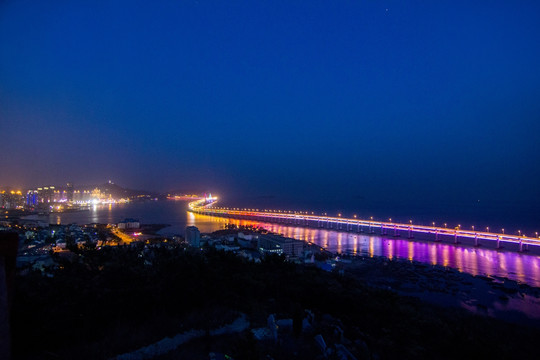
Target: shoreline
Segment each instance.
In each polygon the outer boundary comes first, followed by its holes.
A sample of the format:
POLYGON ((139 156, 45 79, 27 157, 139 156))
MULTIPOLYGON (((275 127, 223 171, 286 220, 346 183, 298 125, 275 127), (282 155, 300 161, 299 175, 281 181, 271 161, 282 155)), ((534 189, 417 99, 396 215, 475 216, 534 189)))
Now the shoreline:
POLYGON ((392 259, 382 256, 367 257, 361 256, 345 256, 340 266, 347 274, 365 282, 368 286, 393 291, 400 295, 418 298, 423 301, 445 307, 449 306, 465 309, 474 314, 491 317, 515 323, 525 323, 532 326, 540 327, 540 287, 536 287, 504 277, 489 275, 474 275, 449 267, 427 264, 421 262, 397 258, 392 259))
MULTIPOLYGON (((331 252, 315 243, 304 241, 307 247, 314 249, 316 253, 324 253, 327 258, 333 258, 337 272, 350 275, 364 282, 371 287, 393 291, 402 296, 411 296, 426 302, 445 307, 451 307, 464 309, 474 314, 496 318, 515 323, 525 323, 540 328, 540 287, 535 287, 523 281, 516 280, 503 276, 487 274, 474 274, 449 266, 428 263, 395 256, 391 258, 383 255, 367 255, 331 252)), ((242 231, 241 227, 236 229, 221 230, 227 232, 242 231)), ((260 227, 251 230, 259 231, 260 227)))
MULTIPOLYGON (((341 231, 334 229, 323 229, 300 226, 282 226, 288 229, 299 229, 321 231, 335 234, 338 238, 345 236, 345 239, 341 239, 346 249, 339 251, 334 244, 324 246, 322 236, 315 240, 306 240, 305 233, 290 235, 283 231, 276 231, 272 228, 281 226, 279 224, 264 222, 252 222, 269 231, 277 232, 284 236, 314 244, 333 254, 355 256, 369 256, 371 251, 378 252, 372 255, 407 260, 411 255, 403 246, 412 246, 415 250, 413 260, 429 265, 434 262, 441 266, 448 259, 444 258, 446 249, 453 249, 448 256, 451 261, 453 257, 456 264, 448 263, 448 267, 474 275, 480 275, 499 276, 524 283, 530 286, 540 286, 540 278, 536 278, 530 272, 518 273, 505 268, 505 259, 510 259, 516 261, 523 258, 540 264, 540 247, 530 251, 519 252, 507 247, 499 249, 482 246, 475 246, 467 241, 456 244, 452 242, 436 241, 424 238, 413 238, 393 237, 376 234, 370 234, 347 231, 341 231), (473 269, 475 264, 466 264, 472 253, 476 260, 483 260, 495 265, 492 273, 485 272, 480 265, 477 269, 473 269), (373 250, 367 245, 371 238, 376 238, 379 246, 373 250), (356 250, 351 248, 351 244, 346 242, 352 237, 357 239, 356 250), (424 254, 432 247, 443 247, 434 253, 424 254), (465 258, 461 264, 454 258, 458 256, 465 258), (518 279, 518 277, 529 277, 530 279, 518 279), (424 255, 417 255, 419 251, 423 251, 424 255), (425 261, 418 259, 425 256, 425 261), (492 259, 486 260, 490 255, 492 259), (514 279, 512 273, 516 275, 514 279), (500 274, 505 272, 508 274, 500 274)), ((535 270, 538 266, 531 265, 535 270)))

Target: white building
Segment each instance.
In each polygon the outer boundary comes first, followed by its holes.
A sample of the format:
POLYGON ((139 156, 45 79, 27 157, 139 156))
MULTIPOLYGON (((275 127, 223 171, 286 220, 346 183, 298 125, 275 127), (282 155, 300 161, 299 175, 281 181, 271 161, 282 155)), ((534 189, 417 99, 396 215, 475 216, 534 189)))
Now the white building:
POLYGON ((303 253, 304 247, 304 242, 291 238, 287 238, 282 236, 269 234, 264 234, 258 236, 258 248, 261 253, 272 253, 283 254, 289 257, 301 257, 303 253))
POLYGON ((201 240, 200 232, 198 228, 194 226, 188 226, 186 229, 185 234, 185 238, 187 243, 191 246, 195 247, 199 247, 200 245, 200 238, 201 240))
POLYGON ((140 228, 140 224, 139 220, 128 218, 123 221, 118 223, 117 226, 118 229, 136 229, 140 228))

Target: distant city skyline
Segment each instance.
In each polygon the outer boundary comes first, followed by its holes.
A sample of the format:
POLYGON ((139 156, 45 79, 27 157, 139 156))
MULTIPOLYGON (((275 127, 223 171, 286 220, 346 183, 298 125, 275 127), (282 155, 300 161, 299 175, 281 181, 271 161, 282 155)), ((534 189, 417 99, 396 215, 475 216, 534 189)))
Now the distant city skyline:
POLYGON ((81 190, 93 190, 94 188, 109 185, 115 186, 129 190, 139 191, 158 194, 156 193, 164 194, 168 193, 183 194, 191 194, 195 193, 202 195, 206 193, 210 193, 210 190, 196 189, 169 189, 164 191, 160 191, 153 189, 137 189, 127 188, 121 184, 118 184, 111 180, 104 181, 93 183, 88 182, 76 183, 71 182, 55 183, 37 183, 38 185, 29 187, 18 185, 0 185, 0 193, 3 192, 21 193, 29 191, 48 189, 66 190, 69 187, 81 190))
POLYGON ((318 199, 322 202, 342 202, 350 198, 399 202, 468 202, 494 200, 539 203, 540 134, 540 45, 540 3, 440 1, 434 3, 390 1, 330 3, 250 2, 184 2, 158 3, 124 1, 101 4, 45 1, 30 5, 24 2, 7 1, 0 3, 0 186, 36 187, 42 184, 99 184, 109 179, 128 188, 161 191, 199 189, 229 196, 277 196, 284 199, 318 199))

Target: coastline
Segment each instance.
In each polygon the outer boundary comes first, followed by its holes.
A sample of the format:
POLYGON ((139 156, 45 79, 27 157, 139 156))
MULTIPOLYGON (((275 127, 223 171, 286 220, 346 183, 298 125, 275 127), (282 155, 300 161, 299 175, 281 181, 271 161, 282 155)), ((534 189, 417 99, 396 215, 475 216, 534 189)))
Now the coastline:
POLYGON ((526 324, 540 328, 540 288, 499 276, 474 275, 451 268, 438 265, 431 265, 404 259, 389 259, 383 256, 369 257, 349 257, 345 256, 340 265, 344 273, 363 281, 369 286, 395 292, 400 295, 414 297, 426 302, 442 306, 448 306, 462 308, 478 315, 492 317, 515 323, 526 324))

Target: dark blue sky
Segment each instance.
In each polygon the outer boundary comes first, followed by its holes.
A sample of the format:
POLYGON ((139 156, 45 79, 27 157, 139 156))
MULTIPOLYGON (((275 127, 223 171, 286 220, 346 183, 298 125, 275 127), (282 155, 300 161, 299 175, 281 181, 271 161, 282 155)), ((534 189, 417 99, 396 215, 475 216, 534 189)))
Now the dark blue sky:
POLYGON ((274 195, 286 197, 340 198, 350 196, 385 199, 454 200, 495 199, 540 202, 540 1, 202 1, 163 2, 4 1, 0 6, 0 185, 31 186, 48 183, 96 183, 110 179, 125 186, 158 190, 204 188, 223 194, 274 195))

